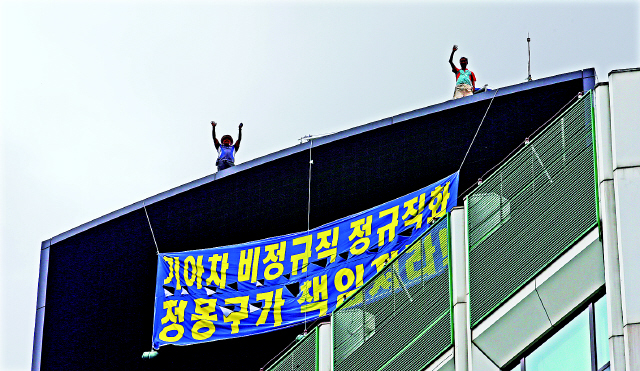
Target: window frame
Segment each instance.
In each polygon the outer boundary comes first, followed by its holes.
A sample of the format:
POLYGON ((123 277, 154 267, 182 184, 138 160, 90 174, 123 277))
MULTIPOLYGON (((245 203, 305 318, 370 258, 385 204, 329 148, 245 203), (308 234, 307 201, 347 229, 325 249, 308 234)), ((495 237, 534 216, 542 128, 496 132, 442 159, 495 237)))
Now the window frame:
POLYGON ((585 310, 588 309, 590 342, 591 371, 602 371, 607 370, 610 366, 610 361, 597 370, 597 360, 595 310, 595 303, 607 294, 604 285, 588 298, 585 302, 573 309, 571 313, 556 326, 555 326, 548 332, 529 346, 516 357, 502 368, 503 371, 526 371, 526 358, 578 316, 585 310))

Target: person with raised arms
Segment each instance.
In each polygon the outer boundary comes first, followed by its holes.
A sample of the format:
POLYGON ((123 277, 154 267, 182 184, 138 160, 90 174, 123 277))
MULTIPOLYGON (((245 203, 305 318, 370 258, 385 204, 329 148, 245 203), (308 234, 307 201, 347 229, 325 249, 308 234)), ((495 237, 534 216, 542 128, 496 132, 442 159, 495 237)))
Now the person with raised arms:
POLYGON ((456 99, 471 95, 473 95, 475 89, 475 85, 476 79, 475 74, 471 71, 467 69, 468 59, 465 57, 460 58, 460 64, 461 68, 459 70, 453 62, 453 55, 458 50, 458 46, 454 44, 452 52, 450 56, 449 61, 453 73, 456 74, 456 84, 453 99, 456 99))
POLYGON ((216 128, 217 124, 215 121, 211 121, 212 129, 212 134, 215 147, 218 152, 218 157, 216 161, 216 164, 218 171, 226 169, 235 165, 235 155, 239 148, 242 136, 242 131, 243 123, 239 123, 239 132, 237 141, 234 143, 233 138, 229 135, 223 135, 220 143, 216 136, 216 128))

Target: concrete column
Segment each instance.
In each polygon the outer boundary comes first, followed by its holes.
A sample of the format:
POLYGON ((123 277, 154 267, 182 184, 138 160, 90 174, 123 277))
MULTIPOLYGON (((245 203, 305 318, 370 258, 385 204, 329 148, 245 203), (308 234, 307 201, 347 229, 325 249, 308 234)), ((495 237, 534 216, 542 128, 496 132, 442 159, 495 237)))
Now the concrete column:
POLYGON ((609 73, 609 98, 610 105, 614 193, 615 197, 615 209, 618 249, 620 268, 620 280, 626 371, 640 371, 640 230, 639 226, 640 216, 640 151, 638 147, 640 142, 640 92, 637 87, 640 86, 640 68, 625 70, 615 70, 609 73))
POLYGON ((607 299, 609 346, 611 365, 612 370, 625 371, 625 357, 623 331, 622 306, 620 283, 620 270, 616 224, 615 196, 613 174, 613 161, 611 137, 611 129, 609 99, 609 88, 608 83, 599 83, 595 89, 595 116, 599 198, 600 213, 602 225, 602 239, 604 254, 606 288, 607 292, 607 299))
POLYGON ((323 323, 319 324, 317 329, 318 333, 318 371, 331 371, 332 365, 332 323, 328 322, 323 323))
POLYGON ((450 217, 451 250, 450 261, 452 272, 452 288, 454 331, 454 353, 455 371, 466 371, 470 370, 470 340, 471 336, 470 331, 469 317, 468 252, 466 240, 466 224, 465 211, 463 207, 455 207, 452 211, 450 217))

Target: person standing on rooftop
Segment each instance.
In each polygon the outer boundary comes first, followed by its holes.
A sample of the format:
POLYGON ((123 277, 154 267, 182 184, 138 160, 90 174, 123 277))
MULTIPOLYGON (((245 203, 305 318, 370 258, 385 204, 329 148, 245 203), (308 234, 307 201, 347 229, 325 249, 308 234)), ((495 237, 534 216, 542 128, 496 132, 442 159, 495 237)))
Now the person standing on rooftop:
POLYGON ((453 62, 453 55, 458 49, 457 45, 454 45, 449 60, 449 62, 452 68, 452 72, 456 75, 456 84, 453 99, 456 99, 471 95, 473 95, 475 88, 475 83, 476 79, 475 74, 471 71, 467 69, 468 59, 465 57, 460 58, 460 64, 461 68, 459 70, 453 62))
POLYGON ((212 134, 215 147, 218 152, 218 157, 216 163, 219 172, 220 171, 226 169, 235 165, 235 155, 239 148, 242 137, 242 131, 243 123, 239 123, 239 129, 238 138, 234 145, 233 138, 229 135, 224 135, 221 139, 222 144, 217 140, 215 131, 217 124, 215 121, 211 121, 212 129, 212 134))

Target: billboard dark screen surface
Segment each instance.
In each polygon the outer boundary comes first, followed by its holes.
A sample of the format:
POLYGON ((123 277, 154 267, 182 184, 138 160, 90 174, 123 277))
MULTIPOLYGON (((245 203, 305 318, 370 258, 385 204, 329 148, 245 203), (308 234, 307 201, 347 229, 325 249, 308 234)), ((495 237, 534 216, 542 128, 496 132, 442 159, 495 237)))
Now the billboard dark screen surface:
MULTIPOLYGON (((265 334, 185 347, 164 346, 155 360, 141 360, 141 354, 151 348, 156 260, 156 250, 144 209, 135 205, 118 216, 62 238, 54 238, 50 246, 44 326, 42 337, 41 369, 91 369, 162 370, 202 367, 218 370, 259 369, 303 331, 301 326, 265 334)), ((312 228, 375 206, 409 193, 457 171, 482 118, 487 115, 461 171, 460 193, 474 184, 481 175, 500 161, 584 89, 582 70, 543 83, 506 89, 491 102, 495 90, 482 94, 486 96, 453 103, 441 110, 424 109, 392 118, 393 123, 364 128, 354 135, 316 140, 311 149, 312 166, 310 224, 312 228)), ((146 208, 160 252, 183 251, 235 244, 307 230, 309 184, 309 143, 303 150, 272 158, 241 170, 146 204, 146 208)))

